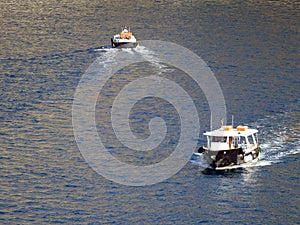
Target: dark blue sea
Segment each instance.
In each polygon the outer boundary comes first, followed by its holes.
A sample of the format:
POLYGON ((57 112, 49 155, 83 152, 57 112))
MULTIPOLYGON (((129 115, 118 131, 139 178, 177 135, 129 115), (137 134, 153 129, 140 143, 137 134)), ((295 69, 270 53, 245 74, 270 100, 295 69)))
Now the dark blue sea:
POLYGON ((0 224, 283 224, 300 224, 300 52, 300 3, 296 0, 275 1, 191 0, 110 1, 58 0, 39 1, 31 0, 17 1, 9 0, 0 3, 0 160, 0 224), (245 125, 259 130, 259 141, 262 151, 259 161, 251 166, 228 171, 218 172, 205 169, 203 160, 189 158, 196 149, 206 141, 202 133, 210 129, 213 120, 221 125, 221 119, 231 125, 233 115, 235 125, 245 125), (129 26, 140 43, 136 49, 111 49, 110 40, 124 25, 129 26))

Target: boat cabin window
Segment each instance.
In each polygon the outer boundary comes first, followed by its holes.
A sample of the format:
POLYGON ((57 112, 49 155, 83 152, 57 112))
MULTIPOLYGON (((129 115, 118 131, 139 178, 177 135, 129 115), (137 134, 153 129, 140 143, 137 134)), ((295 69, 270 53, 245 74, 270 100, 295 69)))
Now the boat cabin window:
POLYGON ((233 143, 232 143, 234 147, 238 147, 239 142, 239 138, 237 137, 233 137, 233 143))
POLYGON ((254 144, 253 136, 251 135, 247 137, 250 144, 254 144))
POLYGON ((226 143, 227 139, 226 135, 225 137, 220 136, 222 137, 218 136, 213 136, 212 138, 212 142, 219 142, 226 143))
POLYGON ((246 144, 247 142, 245 137, 244 136, 240 136, 239 139, 239 143, 242 144, 246 144))
POLYGON ((257 133, 254 133, 254 137, 257 144, 258 142, 258 137, 257 133))

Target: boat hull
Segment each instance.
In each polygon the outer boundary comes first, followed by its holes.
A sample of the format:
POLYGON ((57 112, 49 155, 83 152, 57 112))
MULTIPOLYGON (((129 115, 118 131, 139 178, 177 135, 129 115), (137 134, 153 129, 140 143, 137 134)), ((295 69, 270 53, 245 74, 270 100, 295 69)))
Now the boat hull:
POLYGON ((232 149, 228 150, 214 151, 208 150, 206 149, 203 154, 204 154, 204 158, 213 170, 214 169, 219 170, 230 169, 234 169, 234 168, 242 166, 244 164, 248 164, 252 162, 257 161, 258 158, 261 150, 260 147, 258 147, 247 153, 244 153, 242 148, 232 149))
POLYGON ((138 42, 134 42, 130 41, 126 42, 124 41, 120 42, 116 41, 112 38, 111 40, 111 44, 113 48, 135 48, 138 44, 138 42))
POLYGON ((113 43, 112 46, 114 48, 135 48, 138 44, 137 42, 133 43, 131 42, 127 42, 129 43, 113 43))

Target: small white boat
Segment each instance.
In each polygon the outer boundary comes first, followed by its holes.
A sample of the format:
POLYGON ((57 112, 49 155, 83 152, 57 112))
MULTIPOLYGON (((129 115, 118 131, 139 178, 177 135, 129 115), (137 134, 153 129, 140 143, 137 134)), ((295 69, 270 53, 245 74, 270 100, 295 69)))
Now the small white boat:
POLYGON ((113 48, 134 48, 136 47, 138 43, 135 37, 130 30, 130 28, 127 28, 125 25, 124 29, 122 26, 120 33, 115 35, 111 38, 111 44, 113 48))
POLYGON ((221 128, 208 132, 203 133, 207 138, 207 146, 203 146, 198 149, 198 153, 193 153, 196 155, 203 153, 203 157, 206 161, 210 168, 217 170, 232 169, 237 168, 249 163, 257 161, 261 150, 258 143, 258 130, 254 129, 250 129, 246 126, 238 126, 234 129, 233 126, 221 126, 221 128))

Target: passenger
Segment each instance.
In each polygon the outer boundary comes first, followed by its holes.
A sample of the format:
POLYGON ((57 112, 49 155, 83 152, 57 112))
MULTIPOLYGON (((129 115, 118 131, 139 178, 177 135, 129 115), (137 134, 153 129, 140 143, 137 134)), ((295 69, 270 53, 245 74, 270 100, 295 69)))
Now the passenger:
POLYGON ((242 148, 245 149, 247 148, 246 145, 245 141, 243 141, 242 144, 242 148))

